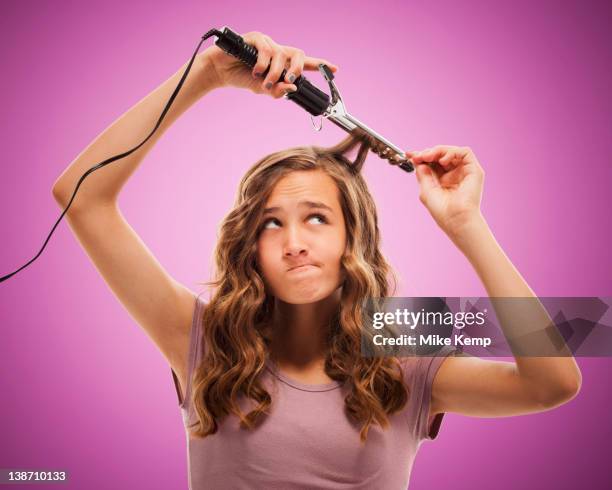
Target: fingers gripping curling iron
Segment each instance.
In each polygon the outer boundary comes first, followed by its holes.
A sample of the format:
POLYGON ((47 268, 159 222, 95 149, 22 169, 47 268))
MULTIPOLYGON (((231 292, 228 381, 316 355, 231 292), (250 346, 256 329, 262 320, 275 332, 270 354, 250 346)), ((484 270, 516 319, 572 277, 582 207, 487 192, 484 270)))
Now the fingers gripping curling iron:
MULTIPOLYGON (((334 82, 334 75, 327 65, 319 64, 319 71, 328 83, 331 94, 331 98, 315 86, 304 76, 299 77, 293 82, 298 91, 285 95, 286 98, 298 104, 313 116, 322 116, 349 133, 367 135, 372 145, 371 150, 380 157, 408 172, 412 172, 414 168, 404 153, 396 146, 353 116, 348 112, 337 87, 334 82)), ((255 47, 246 43, 243 38, 228 27, 224 27, 222 32, 215 29, 213 35, 217 36, 216 45, 227 53, 237 58, 251 68, 256 65, 258 52, 255 47)), ((279 81, 285 78, 286 70, 282 71, 279 81)), ((322 121, 319 127, 314 129, 320 131, 322 127, 322 121)), ((264 78, 269 68, 263 73, 264 78)))
MULTIPOLYGON (((370 144, 371 150, 382 158, 408 172, 412 172, 414 168, 403 152, 397 147, 354 117, 349 114, 334 82, 334 77, 330 69, 322 63, 318 69, 329 85, 331 98, 312 84, 302 75, 293 82, 298 91, 285 95, 286 98, 298 104, 313 116, 321 116, 329 120, 346 131, 360 137, 365 136, 370 144)), ((237 58, 251 68, 256 65, 258 52, 256 48, 244 42, 242 37, 227 27, 223 27, 223 32, 212 28, 202 37, 178 84, 163 110, 155 126, 151 132, 140 144, 125 152, 111 157, 95 165, 86 171, 80 178, 66 207, 52 228, 46 240, 37 255, 18 269, 11 273, 0 277, 0 282, 5 281, 29 265, 38 258, 46 246, 51 236, 70 207, 81 184, 88 175, 97 170, 136 151, 153 135, 160 125, 181 88, 192 66, 202 43, 211 36, 218 36, 215 44, 229 54, 237 58)), ((283 80, 286 74, 285 69, 278 80, 283 80)), ((314 126, 317 131, 321 131, 322 125, 318 127, 314 126)), ((269 67, 264 74, 268 72, 269 67)))

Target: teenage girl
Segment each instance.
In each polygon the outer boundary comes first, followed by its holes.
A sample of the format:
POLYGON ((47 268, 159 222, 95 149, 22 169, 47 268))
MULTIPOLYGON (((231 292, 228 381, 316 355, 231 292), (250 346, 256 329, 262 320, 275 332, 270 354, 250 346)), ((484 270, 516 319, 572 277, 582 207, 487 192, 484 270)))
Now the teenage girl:
MULTIPOLYGON (((295 78, 325 62, 335 73, 338 66, 293 47, 280 45, 262 33, 252 31, 242 37, 258 49, 258 60, 252 71, 214 45, 199 54, 181 90, 157 132, 137 151, 87 177, 67 214, 70 227, 113 293, 161 351, 171 369, 187 434, 190 489, 303 489, 308 488, 405 489, 420 442, 436 437, 445 411, 480 417, 511 416, 548 410, 575 397, 582 379, 574 357, 517 357, 514 362, 491 361, 457 354, 450 348, 441 349, 434 357, 361 357, 361 307, 364 298, 391 296, 387 279, 394 273, 381 253, 376 207, 360 171, 367 155, 368 142, 353 135, 331 148, 308 146, 287 149, 264 157, 249 169, 240 183, 234 207, 223 220, 216 250, 215 290, 209 302, 172 278, 161 266, 122 215, 117 202, 121 188, 165 130, 192 105, 213 90, 232 86, 277 99, 296 89, 295 78), (349 159, 347 154, 361 142, 357 158, 349 159), (284 68, 288 69, 284 80, 277 82, 284 68)), ((416 168, 420 200, 440 227, 471 263, 491 297, 536 297, 495 240, 480 209, 484 172, 470 147, 440 146, 407 153, 416 168)), ((147 137, 183 73, 186 65, 112 124, 73 161, 54 184, 53 195, 64 210, 80 176, 94 163, 125 151, 147 137)), ((509 320, 501 324, 507 338, 517 333, 509 320)), ((428 253, 414 244, 414 257, 428 253)), ((534 322, 545 314, 539 309, 532 317, 534 322)))

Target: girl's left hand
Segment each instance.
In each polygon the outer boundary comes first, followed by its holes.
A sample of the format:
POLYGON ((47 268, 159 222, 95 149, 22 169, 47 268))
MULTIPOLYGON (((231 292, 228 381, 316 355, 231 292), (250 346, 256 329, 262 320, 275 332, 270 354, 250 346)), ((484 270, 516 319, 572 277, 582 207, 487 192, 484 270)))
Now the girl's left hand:
POLYGON ((484 171, 470 148, 444 145, 440 145, 418 152, 405 151, 406 155, 415 166, 415 170, 420 189, 419 199, 425 205, 436 222, 449 235, 455 235, 460 232, 461 228, 472 220, 482 218, 480 207, 484 178, 484 171))

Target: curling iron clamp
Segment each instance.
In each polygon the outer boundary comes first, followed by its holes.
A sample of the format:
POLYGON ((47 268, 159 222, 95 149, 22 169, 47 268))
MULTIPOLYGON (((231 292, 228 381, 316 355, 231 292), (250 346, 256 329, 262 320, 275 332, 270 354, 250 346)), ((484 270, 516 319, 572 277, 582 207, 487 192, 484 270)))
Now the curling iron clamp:
MULTIPOLYGON (((361 139, 366 139, 374 153, 407 172, 411 172, 415 169, 401 150, 347 112, 345 105, 336 86, 333 81, 334 77, 330 69, 325 64, 319 64, 320 72, 328 83, 331 93, 331 98, 312 84, 303 76, 298 77, 294 82, 298 90, 288 94, 284 97, 298 104, 313 116, 321 116, 328 119, 338 126, 361 139)), ((56 222, 37 255, 18 269, 11 273, 0 277, 0 283, 5 281, 29 265, 38 258, 46 246, 51 236, 71 205, 81 184, 89 174, 129 155, 138 149, 153 135, 160 125, 179 92, 186 78, 190 71, 202 43, 211 36, 217 36, 216 45, 229 54, 237 58, 252 69, 256 65, 258 52, 256 48, 244 42, 242 37, 227 27, 223 27, 223 32, 212 28, 202 37, 189 63, 178 84, 163 110, 154 128, 142 142, 130 150, 108 158, 94 165, 81 176, 66 207, 56 222)), ((283 80, 286 74, 284 69, 278 81, 283 80)), ((321 131, 322 123, 317 129, 316 125, 314 130, 321 131)), ((268 73, 269 67, 264 73, 268 73)))
MULTIPOLYGON (((371 145, 371 150, 380 157, 408 172, 412 172, 414 168, 412 164, 406 157, 405 153, 392 143, 357 119, 348 112, 337 87, 334 82, 334 75, 327 65, 319 64, 319 71, 328 83, 331 94, 331 102, 329 96, 311 83, 303 76, 298 77, 293 83, 297 87, 297 91, 286 94, 285 98, 298 104, 313 116, 322 116, 349 133, 357 135, 366 135, 371 145)), ((217 36, 216 45, 227 53, 237 58, 251 68, 256 65, 258 52, 256 48, 246 43, 241 36, 225 25, 222 32, 213 29, 213 35, 217 36)), ((278 81, 284 80, 286 72, 284 69, 278 81)), ((313 125, 316 131, 320 131, 322 127, 322 119, 319 128, 313 125)), ((269 67, 264 73, 262 77, 269 71, 269 67)))

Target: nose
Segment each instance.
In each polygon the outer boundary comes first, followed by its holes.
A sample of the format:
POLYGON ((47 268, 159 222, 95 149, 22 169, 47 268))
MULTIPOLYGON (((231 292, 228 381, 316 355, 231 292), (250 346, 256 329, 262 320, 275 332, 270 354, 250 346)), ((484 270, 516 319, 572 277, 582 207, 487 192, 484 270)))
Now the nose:
POLYGON ((302 235, 300 232, 299 226, 295 225, 288 225, 286 228, 287 231, 284 242, 284 255, 289 256, 298 256, 303 253, 307 253, 307 247, 302 235))

